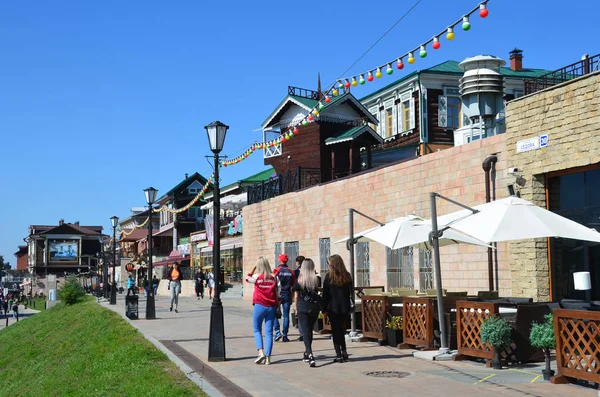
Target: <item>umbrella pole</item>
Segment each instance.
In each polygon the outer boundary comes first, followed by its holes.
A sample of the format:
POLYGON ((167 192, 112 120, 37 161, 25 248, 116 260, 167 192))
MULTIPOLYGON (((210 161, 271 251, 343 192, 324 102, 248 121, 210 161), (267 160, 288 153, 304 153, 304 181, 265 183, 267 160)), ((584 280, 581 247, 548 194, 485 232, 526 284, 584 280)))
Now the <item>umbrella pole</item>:
POLYGON ((431 236, 434 253, 435 276, 437 293, 437 299, 438 313, 441 342, 440 353, 448 353, 449 351, 447 344, 447 333, 444 312, 443 295, 440 260, 439 245, 439 234, 437 220, 436 198, 438 194, 430 192, 432 228, 431 236))
MULTIPOLYGON (((354 299, 355 271, 355 255, 354 232, 354 218, 353 220, 354 210, 349 208, 349 241, 350 261, 349 259, 351 277, 352 281, 351 292, 352 290, 350 299, 354 299)), ((351 310, 351 329, 350 336, 354 337, 356 335, 355 312, 351 310)))

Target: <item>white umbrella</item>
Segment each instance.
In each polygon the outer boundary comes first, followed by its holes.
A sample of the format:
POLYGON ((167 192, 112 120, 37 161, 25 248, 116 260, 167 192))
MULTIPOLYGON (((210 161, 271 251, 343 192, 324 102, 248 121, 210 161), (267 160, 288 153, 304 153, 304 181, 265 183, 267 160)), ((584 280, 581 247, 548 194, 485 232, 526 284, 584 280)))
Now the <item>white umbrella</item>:
POLYGON ((444 232, 444 237, 449 230, 456 230, 485 242, 497 242, 550 237, 558 237, 589 241, 600 242, 600 233, 576 222, 547 210, 521 198, 512 196, 474 207, 478 212, 474 214, 468 210, 464 210, 438 217, 438 222, 440 229, 445 225, 452 227, 444 232))
MULTIPOLYGON (((360 241, 375 241, 391 249, 397 249, 410 246, 421 249, 426 249, 428 250, 432 248, 429 238, 431 230, 431 224, 427 222, 422 218, 410 215, 410 216, 398 218, 382 226, 378 226, 356 234, 355 237, 360 241)), ((463 243, 491 247, 481 241, 454 230, 449 229, 444 232, 443 236, 439 241, 441 246, 463 243)), ((343 243, 348 238, 338 241, 343 243)))
MULTIPOLYGON (((432 229, 431 224, 416 216, 409 216, 396 219, 390 222, 385 225, 364 233, 364 238, 381 243, 391 249, 397 249, 410 246, 421 249, 428 250, 432 248, 429 238, 432 229)), ((486 243, 457 231, 449 229, 445 231, 443 236, 439 240, 440 246, 444 246, 462 243, 490 247, 486 243)))

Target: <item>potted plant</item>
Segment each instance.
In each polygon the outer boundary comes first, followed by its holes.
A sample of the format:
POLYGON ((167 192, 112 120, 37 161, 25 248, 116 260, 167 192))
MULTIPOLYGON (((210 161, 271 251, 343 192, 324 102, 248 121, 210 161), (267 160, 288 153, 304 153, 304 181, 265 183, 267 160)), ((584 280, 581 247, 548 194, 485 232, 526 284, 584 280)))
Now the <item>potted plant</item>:
POLYGON ((504 349, 511 345, 512 341, 511 336, 512 329, 508 323, 502 318, 498 316, 491 316, 486 319, 481 327, 480 336, 482 343, 490 345, 494 348, 494 357, 492 363, 494 369, 502 369, 502 365, 500 361, 500 352, 504 349))
POLYGON ((554 333, 553 314, 546 314, 544 322, 540 323, 533 322, 531 328, 529 339, 533 347, 541 348, 545 354, 545 362, 546 366, 544 370, 542 370, 544 380, 549 380, 554 375, 554 371, 550 369, 550 350, 556 348, 556 342, 554 333))
POLYGON ((395 347, 399 345, 402 341, 402 333, 403 325, 401 316, 389 316, 389 318, 386 322, 385 326, 386 330, 386 338, 389 345, 395 347))

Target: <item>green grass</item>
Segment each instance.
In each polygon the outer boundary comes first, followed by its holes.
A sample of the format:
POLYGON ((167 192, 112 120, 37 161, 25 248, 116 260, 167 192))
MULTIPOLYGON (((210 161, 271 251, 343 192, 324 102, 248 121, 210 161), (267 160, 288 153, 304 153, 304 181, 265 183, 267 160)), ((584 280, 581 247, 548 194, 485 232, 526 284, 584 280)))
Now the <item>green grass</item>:
POLYGON ((37 311, 42 311, 46 310, 45 307, 45 299, 43 298, 33 298, 30 305, 28 303, 28 309, 39 310, 37 311), (33 303, 35 300, 35 308, 33 304, 33 303))
POLYGON ((0 331, 0 396, 196 396, 206 396, 199 387, 188 379, 166 356, 116 313, 101 307, 91 298, 82 303, 71 306, 59 305, 0 331))

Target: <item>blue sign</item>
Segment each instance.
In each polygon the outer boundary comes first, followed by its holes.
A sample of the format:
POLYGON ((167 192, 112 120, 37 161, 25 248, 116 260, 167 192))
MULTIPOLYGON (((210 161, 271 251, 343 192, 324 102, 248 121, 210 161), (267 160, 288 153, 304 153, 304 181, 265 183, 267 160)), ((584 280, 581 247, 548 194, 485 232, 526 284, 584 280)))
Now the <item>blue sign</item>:
POLYGON ((540 138, 540 147, 547 147, 548 143, 548 136, 547 134, 545 135, 541 135, 540 138))

